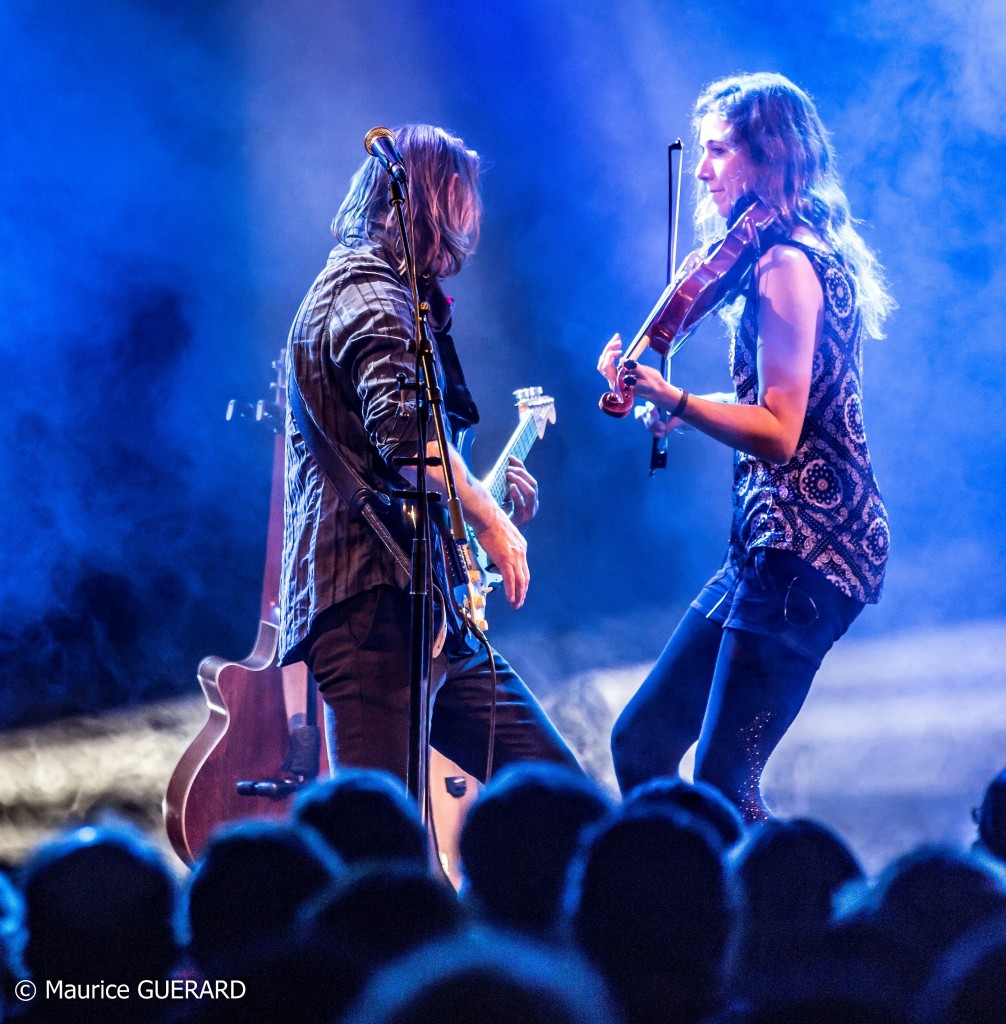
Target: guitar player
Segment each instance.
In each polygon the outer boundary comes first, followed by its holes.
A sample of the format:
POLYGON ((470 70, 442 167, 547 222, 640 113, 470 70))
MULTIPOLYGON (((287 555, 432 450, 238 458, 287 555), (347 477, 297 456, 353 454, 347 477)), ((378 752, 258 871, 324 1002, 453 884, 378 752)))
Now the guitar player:
MULTIPOLYGON (((334 764, 379 768, 406 780, 409 740, 410 664, 410 599, 408 579, 368 523, 356 517, 319 464, 290 411, 287 416, 285 522, 282 566, 280 656, 284 664, 305 661, 328 708, 329 748, 334 764)), ((326 439, 369 486, 385 492, 414 486, 415 471, 394 461, 416 456, 416 392, 400 386, 414 377, 414 318, 401 245, 384 169, 372 155, 357 170, 332 226, 337 243, 298 311, 288 340, 289 368, 326 439)), ((476 247, 481 214, 478 155, 441 128, 411 124, 394 132, 408 179, 415 226, 414 253, 423 297, 430 305, 445 407, 453 432, 477 422, 478 415, 449 334, 450 308, 439 282, 457 273, 476 247)), ((492 681, 488 654, 479 646, 449 640, 431 666, 431 744, 470 775, 485 780, 492 681)), ((512 459, 506 473, 513 510, 509 517, 451 447, 449 454, 465 519, 502 576, 506 597, 515 609, 523 604, 530 580, 526 541, 519 529, 537 512, 537 483, 518 459, 512 459)), ((547 761, 578 767, 575 758, 522 679, 495 651, 497 687, 493 763, 497 768, 521 760, 547 761)), ((433 464, 428 470, 429 490, 444 492, 442 467, 433 464)))

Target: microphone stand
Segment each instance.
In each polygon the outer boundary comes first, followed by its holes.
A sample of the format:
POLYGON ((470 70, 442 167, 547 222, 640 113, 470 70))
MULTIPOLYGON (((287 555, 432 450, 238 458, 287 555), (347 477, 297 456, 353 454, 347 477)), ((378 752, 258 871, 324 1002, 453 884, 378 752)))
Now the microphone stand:
POLYGON ((431 521, 428 502, 442 500, 441 495, 427 491, 426 467, 431 464, 442 464, 452 536, 457 543, 464 558, 467 553, 464 522, 450 459, 442 392, 437 377, 435 356, 428 319, 429 303, 420 300, 411 236, 412 210, 409 204, 407 183, 392 175, 389 185, 389 201, 395 210, 412 301, 416 332, 415 355, 416 359, 415 384, 401 386, 415 388, 417 395, 417 459, 399 459, 398 465, 416 465, 416 487, 414 491, 396 491, 395 496, 413 500, 415 509, 415 536, 413 540, 410 597, 410 722, 407 779, 408 792, 417 800, 424 823, 428 816, 429 732, 431 700, 430 692, 433 639, 433 579, 431 555, 431 521), (437 460, 427 456, 430 421, 441 454, 437 460), (407 205, 409 214, 407 223, 404 209, 407 205))

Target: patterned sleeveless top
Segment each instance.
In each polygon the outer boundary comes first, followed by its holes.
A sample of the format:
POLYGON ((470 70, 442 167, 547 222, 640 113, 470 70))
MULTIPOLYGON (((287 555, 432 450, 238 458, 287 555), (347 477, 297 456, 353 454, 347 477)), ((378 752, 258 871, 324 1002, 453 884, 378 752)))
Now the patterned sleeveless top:
MULTIPOLYGON (((764 546, 789 550, 823 573, 840 590, 857 601, 873 603, 880 598, 889 546, 887 513, 871 467, 862 416, 862 326, 853 280, 840 257, 788 240, 807 255, 821 283, 824 297, 823 334, 814 358, 807 412, 797 449, 790 462, 776 466, 743 452, 735 453, 732 526, 728 561, 742 562, 748 551, 764 546)), ((757 332, 757 286, 753 280, 748 287, 742 316, 731 346, 732 372, 738 404, 756 404, 759 387, 756 358, 757 332)))

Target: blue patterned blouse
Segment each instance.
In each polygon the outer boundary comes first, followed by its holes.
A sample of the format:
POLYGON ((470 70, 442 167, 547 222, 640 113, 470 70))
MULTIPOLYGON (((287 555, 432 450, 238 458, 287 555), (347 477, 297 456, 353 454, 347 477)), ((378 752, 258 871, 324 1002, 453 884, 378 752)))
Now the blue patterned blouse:
MULTIPOLYGON (((880 598, 889 546, 887 513, 872 470, 862 412, 862 327, 854 282, 840 257, 789 241, 807 254, 820 280, 824 296, 824 321, 821 341, 815 353, 807 412, 796 452, 786 464, 776 466, 741 451, 735 454, 732 527, 728 561, 741 562, 752 548, 769 547, 792 551, 826 576, 840 591, 861 602, 874 603, 880 598)), ((758 397, 757 352, 757 294, 752 280, 731 351, 732 372, 738 404, 756 404, 758 397)))

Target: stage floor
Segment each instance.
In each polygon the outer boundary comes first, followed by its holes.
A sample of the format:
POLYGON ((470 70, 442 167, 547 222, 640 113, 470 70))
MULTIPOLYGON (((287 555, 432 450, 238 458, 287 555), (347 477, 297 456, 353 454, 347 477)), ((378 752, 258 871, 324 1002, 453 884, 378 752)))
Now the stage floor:
MULTIPOLYGON (((871 873, 918 843, 969 844, 975 835, 971 814, 990 778, 1006 765, 1006 619, 875 639, 843 641, 828 658, 799 718, 768 765, 763 788, 770 804, 780 816, 809 816, 826 822, 846 838, 871 873)), ((161 799, 176 761, 206 719, 205 702, 197 696, 99 716, 68 719, 39 728, 10 731, 0 736, 0 866, 14 866, 41 840, 103 806, 139 824, 168 849, 161 821, 161 799)), ((542 701, 592 774, 606 787, 615 789, 607 741, 611 724, 649 666, 628 665, 619 668, 577 673, 550 686, 542 701)))

